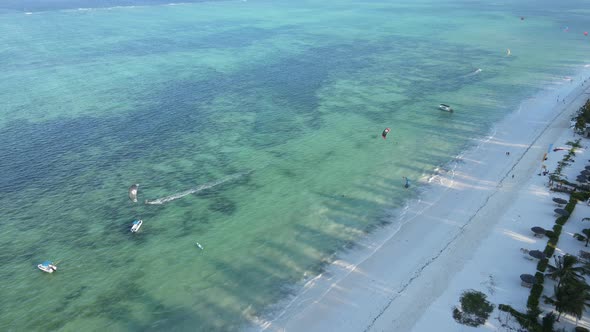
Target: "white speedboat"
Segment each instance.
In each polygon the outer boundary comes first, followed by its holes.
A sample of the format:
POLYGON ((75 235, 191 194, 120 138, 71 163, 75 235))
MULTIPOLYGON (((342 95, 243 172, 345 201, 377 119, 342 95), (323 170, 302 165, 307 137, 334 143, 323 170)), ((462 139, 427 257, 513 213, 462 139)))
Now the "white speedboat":
POLYGON ((37 265, 38 268, 43 271, 47 273, 52 273, 56 271, 57 269, 58 268, 49 261, 46 261, 42 263, 37 265))
POLYGON ((143 222, 141 222, 143 221, 139 219, 132 222, 131 232, 137 232, 140 228, 143 222))
POLYGON ((439 109, 444 111, 451 112, 452 114, 453 110, 449 105, 443 104, 439 104, 439 109))

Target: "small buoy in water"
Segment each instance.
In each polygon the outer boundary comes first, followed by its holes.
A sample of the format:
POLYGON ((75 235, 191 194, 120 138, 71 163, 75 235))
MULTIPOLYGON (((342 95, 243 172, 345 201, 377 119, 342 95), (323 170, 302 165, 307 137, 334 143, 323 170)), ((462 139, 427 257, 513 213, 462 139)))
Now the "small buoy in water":
POLYGON ((584 36, 588 36, 588 32, 584 32, 584 36))
POLYGON ((197 242, 196 245, 199 249, 203 250, 204 249, 202 245, 201 244, 197 242))

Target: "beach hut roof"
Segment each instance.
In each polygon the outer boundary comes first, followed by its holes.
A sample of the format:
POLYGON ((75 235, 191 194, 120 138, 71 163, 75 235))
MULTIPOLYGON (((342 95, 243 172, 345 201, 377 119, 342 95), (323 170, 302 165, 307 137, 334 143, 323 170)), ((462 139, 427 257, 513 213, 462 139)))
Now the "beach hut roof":
POLYGON ((552 198, 553 201, 559 204, 566 204, 568 201, 564 199, 557 197, 552 198))
POLYGON ((521 280, 527 283, 534 284, 535 282, 536 281, 534 276, 529 274, 521 274, 520 277, 521 280))
POLYGON ((540 259, 546 258, 546 254, 545 256, 544 252, 537 250, 531 250, 533 251, 529 251, 529 255, 535 258, 540 259))
POLYGON ((563 209, 555 209, 554 211, 555 213, 560 215, 563 216, 569 216, 569 212, 563 209))
POLYGON ((537 226, 533 227, 531 229, 534 233, 539 234, 545 234, 545 229, 541 227, 537 226))

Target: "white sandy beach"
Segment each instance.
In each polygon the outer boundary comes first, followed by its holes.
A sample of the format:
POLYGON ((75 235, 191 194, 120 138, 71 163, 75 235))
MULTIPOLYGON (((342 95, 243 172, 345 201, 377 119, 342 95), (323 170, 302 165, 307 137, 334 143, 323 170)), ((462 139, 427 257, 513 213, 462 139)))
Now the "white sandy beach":
MULTIPOLYGON (((452 307, 457 304, 463 290, 475 289, 486 293, 490 302, 509 304, 518 310, 524 310, 530 289, 520 287, 519 275, 523 273, 535 274, 536 263, 523 258, 520 248, 543 250, 548 240, 533 237, 530 228, 536 226, 551 228, 555 220, 550 193, 545 185, 548 178, 536 175, 541 171, 541 159, 551 143, 558 147, 575 138, 570 127, 570 118, 590 96, 589 82, 582 86, 583 78, 589 75, 584 72, 574 78, 574 82, 564 81, 522 103, 520 108, 497 125, 487 138, 465 153, 430 180, 429 189, 418 201, 411 203, 401 216, 402 226, 395 222, 362 240, 359 246, 336 261, 321 275, 308 282, 302 291, 282 306, 286 309, 259 323, 261 331, 451 331, 474 329, 456 323, 451 316, 452 307), (565 96, 565 103, 556 101, 558 96, 565 96)), ((590 156, 581 151, 570 171, 576 174, 590 156)), ((582 228, 570 221, 561 236, 560 244, 574 232, 579 232, 582 228)), ((551 152, 545 164, 551 171, 564 153, 551 152)), ((498 330, 499 321, 491 317, 487 324, 479 329, 498 330)), ((579 221, 584 212, 577 209, 572 217, 579 221)), ((572 250, 583 246, 571 239, 572 250)), ((491 316, 498 316, 497 309, 491 316)))

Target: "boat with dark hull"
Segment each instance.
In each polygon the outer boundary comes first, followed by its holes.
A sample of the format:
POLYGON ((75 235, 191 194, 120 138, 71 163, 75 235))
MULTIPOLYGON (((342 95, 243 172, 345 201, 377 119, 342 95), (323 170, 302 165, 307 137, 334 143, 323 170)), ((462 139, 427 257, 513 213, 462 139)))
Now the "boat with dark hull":
POLYGON ((445 104, 439 104, 439 108, 440 110, 448 112, 453 113, 453 110, 449 105, 445 104))

